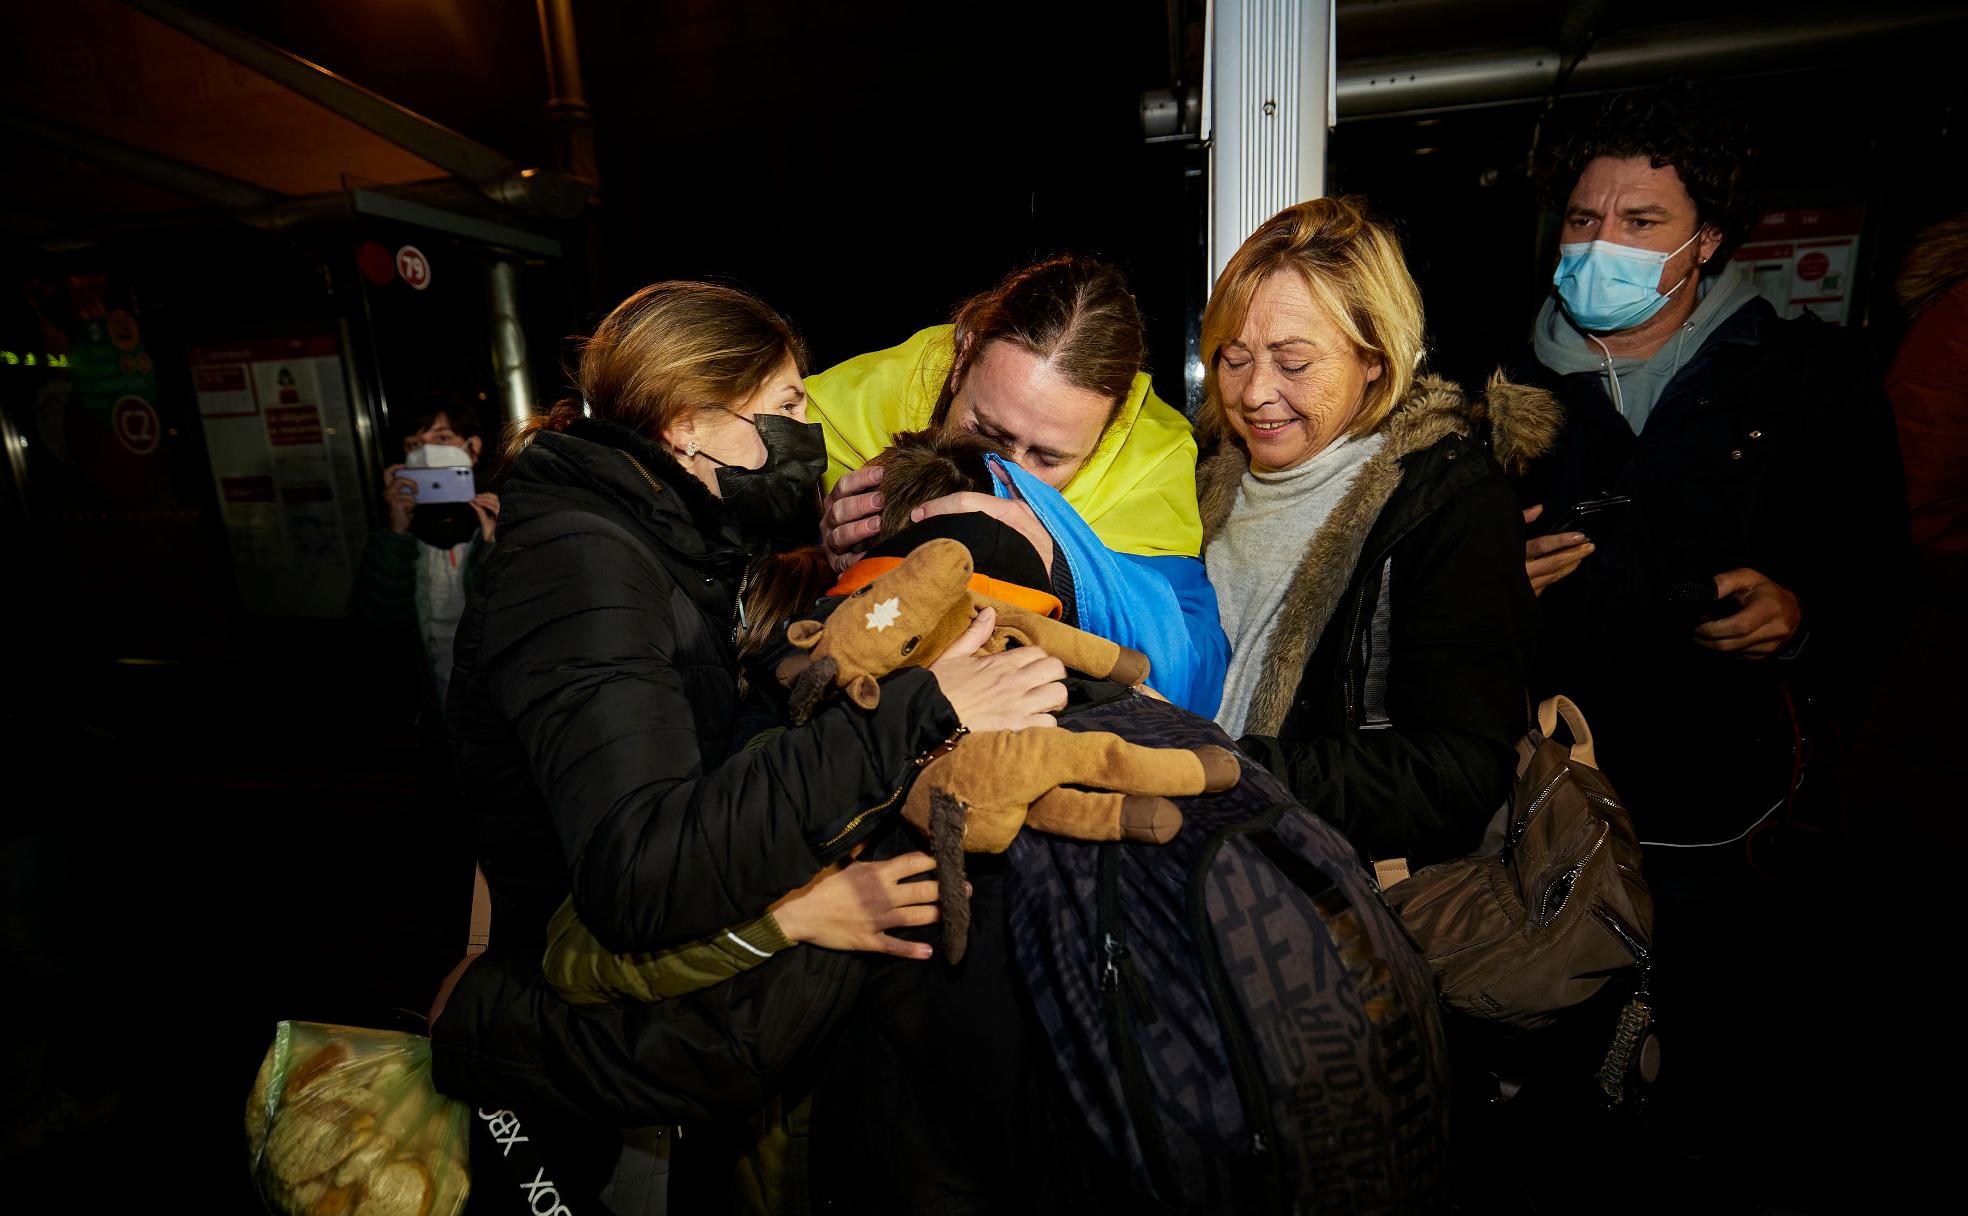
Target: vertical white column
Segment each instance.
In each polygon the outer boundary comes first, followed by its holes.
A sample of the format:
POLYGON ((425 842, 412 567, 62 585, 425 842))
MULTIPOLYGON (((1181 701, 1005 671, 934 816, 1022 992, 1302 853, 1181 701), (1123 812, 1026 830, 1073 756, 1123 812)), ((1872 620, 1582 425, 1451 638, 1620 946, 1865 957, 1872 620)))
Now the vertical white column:
POLYGON ((1231 255, 1258 225, 1286 206, 1324 194, 1326 136, 1333 116, 1333 41, 1335 0, 1213 0, 1210 6, 1203 134, 1209 146, 1209 275, 1212 285, 1231 255))

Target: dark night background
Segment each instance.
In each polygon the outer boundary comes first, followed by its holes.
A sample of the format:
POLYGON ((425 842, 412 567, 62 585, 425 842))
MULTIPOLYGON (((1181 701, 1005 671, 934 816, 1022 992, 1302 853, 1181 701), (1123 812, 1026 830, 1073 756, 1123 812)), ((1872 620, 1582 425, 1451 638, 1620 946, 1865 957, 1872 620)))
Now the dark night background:
MULTIPOLYGON (((50 370, 0 365, 0 407, 33 445, 4 490, 6 691, 0 705, 11 1010, 4 1072, 27 1084, 53 1079, 95 1112, 89 1130, 34 1158, 34 1176, 80 1211, 118 1211, 186 1195, 194 1211, 252 1211, 238 1121, 252 1071, 280 1017, 410 1027, 463 944, 470 861, 454 821, 419 799, 407 658, 335 619, 253 617, 239 603, 185 355, 197 343, 318 324, 346 335, 360 380, 399 403, 421 387, 487 391, 492 374, 470 245, 425 237, 442 289, 417 297, 363 289, 354 244, 402 237, 335 201, 362 176, 322 161, 326 217, 279 229, 244 223, 9 128, 10 182, 0 194, 0 348, 41 350, 70 275, 101 275, 110 301, 137 314, 156 368, 162 449, 136 464, 38 406, 50 370), (50 930, 23 931, 17 910, 31 903, 50 930)), ((900 341, 1031 256, 1073 248, 1111 258, 1128 272, 1150 327, 1150 370, 1167 401, 1184 401, 1184 339, 1203 298, 1204 151, 1192 140, 1144 140, 1141 93, 1200 81, 1202 4, 1193 0, 1017 0, 965 5, 883 0, 577 0, 574 6, 596 142, 600 202, 583 221, 500 220, 562 241, 568 256, 525 265, 525 323, 538 393, 551 400, 567 343, 631 289, 659 278, 717 276, 749 287, 785 311, 809 337, 817 367, 900 341)), ((1897 333, 1889 280, 1914 230, 1964 206, 1960 25, 1948 36, 1831 41, 1715 74, 1756 124, 1771 205, 1866 207, 1856 317, 1883 356, 1897 333)), ((1554 253, 1525 168, 1541 115, 1548 139, 1598 98, 1572 95, 1341 121, 1328 146, 1328 191, 1364 193, 1401 224, 1427 303, 1435 366, 1468 383, 1526 338, 1554 253)), ((202 0, 187 5, 347 78, 529 166, 553 163, 539 17, 529 0, 202 0)), ((121 4, 7 5, 14 36, 0 58, 0 114, 55 120, 140 144, 201 81, 120 52, 121 4)), ((1570 5, 1531 1, 1341 0, 1342 66, 1561 42, 1570 5)), ((1607 36, 1714 21, 1812 23, 1846 8, 1667 1, 1592 5, 1607 36)), ((259 150, 219 122, 173 155, 239 174, 259 150)))

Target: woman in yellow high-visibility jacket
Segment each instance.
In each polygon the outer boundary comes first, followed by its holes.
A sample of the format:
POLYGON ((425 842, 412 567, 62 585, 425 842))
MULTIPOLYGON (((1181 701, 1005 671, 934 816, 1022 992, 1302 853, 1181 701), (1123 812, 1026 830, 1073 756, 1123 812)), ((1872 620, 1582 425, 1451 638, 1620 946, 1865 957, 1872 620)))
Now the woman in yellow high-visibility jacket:
POLYGON ((1012 460, 1058 490, 1111 550, 1151 556, 1198 556, 1201 536, 1195 493, 1196 444, 1187 418, 1155 395, 1141 366, 1145 345, 1140 317, 1119 270, 1084 257, 1063 256, 1021 268, 959 308, 954 324, 925 328, 897 346, 853 358, 807 379, 810 412, 825 428, 829 465, 822 487, 828 491, 827 548, 839 566, 879 528, 871 503, 879 470, 857 473, 900 432, 955 422, 1004 442, 1012 460))
POLYGON ((806 379, 809 414, 823 425, 828 453, 823 540, 831 562, 843 570, 880 531, 880 468, 866 466, 897 433, 944 425, 966 427, 998 442, 1012 461, 1041 484, 1036 494, 1056 492, 1098 543, 1078 543, 1061 534, 1059 502, 1026 505, 1033 494, 955 495, 926 507, 926 514, 983 510, 1028 534, 1051 566, 1056 547, 1067 555, 1067 580, 1076 593, 1122 601, 1130 611, 1093 614, 1129 631, 1138 620, 1149 636, 1114 639, 1146 651, 1170 684, 1192 692, 1171 698, 1206 716, 1214 712, 1227 653, 1210 588, 1199 561, 1201 530, 1196 494, 1197 445, 1188 419, 1155 395, 1141 367, 1146 346, 1139 312, 1119 270, 1086 257, 1066 254, 1022 267, 960 307, 952 324, 924 329, 898 346, 851 359, 806 379), (1054 520, 1051 533, 1038 516, 1054 520))

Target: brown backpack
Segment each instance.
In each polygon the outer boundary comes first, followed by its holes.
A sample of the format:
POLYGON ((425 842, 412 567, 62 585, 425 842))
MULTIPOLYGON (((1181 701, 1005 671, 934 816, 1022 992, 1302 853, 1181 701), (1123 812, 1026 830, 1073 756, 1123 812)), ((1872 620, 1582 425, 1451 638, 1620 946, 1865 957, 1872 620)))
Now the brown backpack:
MULTIPOLYGON (((1442 1002, 1454 1010, 1513 1030, 1537 1030, 1598 992, 1613 975, 1638 967, 1640 996, 1644 997, 1653 919, 1652 897, 1641 875, 1640 849, 1629 816, 1596 766, 1590 729, 1576 705, 1560 695, 1541 704, 1536 724, 1519 743, 1518 777, 1512 796, 1491 822, 1481 849, 1472 856, 1434 865, 1387 885, 1382 894, 1413 936, 1435 973, 1442 1002), (1561 718, 1573 739, 1570 747, 1552 737, 1561 718)), ((1636 1035, 1645 1031, 1646 1006, 1637 998, 1622 1019, 1621 1038, 1638 1007, 1636 1035)), ((1383 881, 1399 877, 1382 864, 1383 881)))

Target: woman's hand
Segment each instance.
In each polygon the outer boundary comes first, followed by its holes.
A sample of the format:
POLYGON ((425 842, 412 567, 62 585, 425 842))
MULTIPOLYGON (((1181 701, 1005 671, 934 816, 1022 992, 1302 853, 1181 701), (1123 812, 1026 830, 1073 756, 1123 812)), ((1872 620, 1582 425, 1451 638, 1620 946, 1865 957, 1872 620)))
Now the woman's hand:
POLYGON ((823 547, 830 563, 837 572, 844 571, 858 561, 864 548, 879 534, 881 526, 880 513, 883 503, 882 495, 874 489, 880 482, 884 470, 879 466, 868 466, 848 473, 839 480, 823 501, 821 526, 823 547))
POLYGON ((1016 647, 991 656, 976 653, 989 641, 995 622, 995 610, 987 607, 929 669, 962 725, 973 732, 1023 729, 1028 727, 1057 725, 1053 713, 1066 705, 1063 663, 1036 646, 1016 647))
MULTIPOLYGON (((1526 542, 1526 572, 1534 593, 1540 596, 1546 588, 1574 572, 1595 547, 1583 533, 1569 532, 1555 535, 1532 538, 1526 542)), ((1539 504, 1523 511, 1524 524, 1529 525, 1542 515, 1543 505, 1539 504)))
POLYGON ((480 522, 483 539, 488 543, 494 541, 497 520, 500 509, 500 501, 496 494, 489 492, 478 493, 472 500, 471 504, 480 522))
MULTIPOLYGON (((975 492, 959 492, 932 500, 911 512, 912 523, 937 515, 981 512, 991 516, 1021 533, 1041 556, 1046 570, 1050 577, 1055 551, 1055 542, 1030 506, 1013 488, 1011 498, 975 492)), ((1014 486, 1004 469, 993 466, 992 471, 997 480, 1008 487, 1014 486)))
POLYGON ((890 937, 886 930, 934 924, 939 918, 939 887, 935 881, 911 881, 912 877, 935 870, 935 858, 919 851, 881 862, 860 863, 858 846, 847 862, 827 869, 802 888, 786 896, 770 907, 776 921, 788 939, 844 951, 865 951, 921 960, 931 958, 931 945, 890 937))
POLYGON ((408 533, 412 520, 412 513, 416 504, 416 486, 413 480, 401 475, 404 465, 400 463, 391 466, 385 470, 385 502, 387 510, 387 526, 389 531, 400 534, 408 533))

